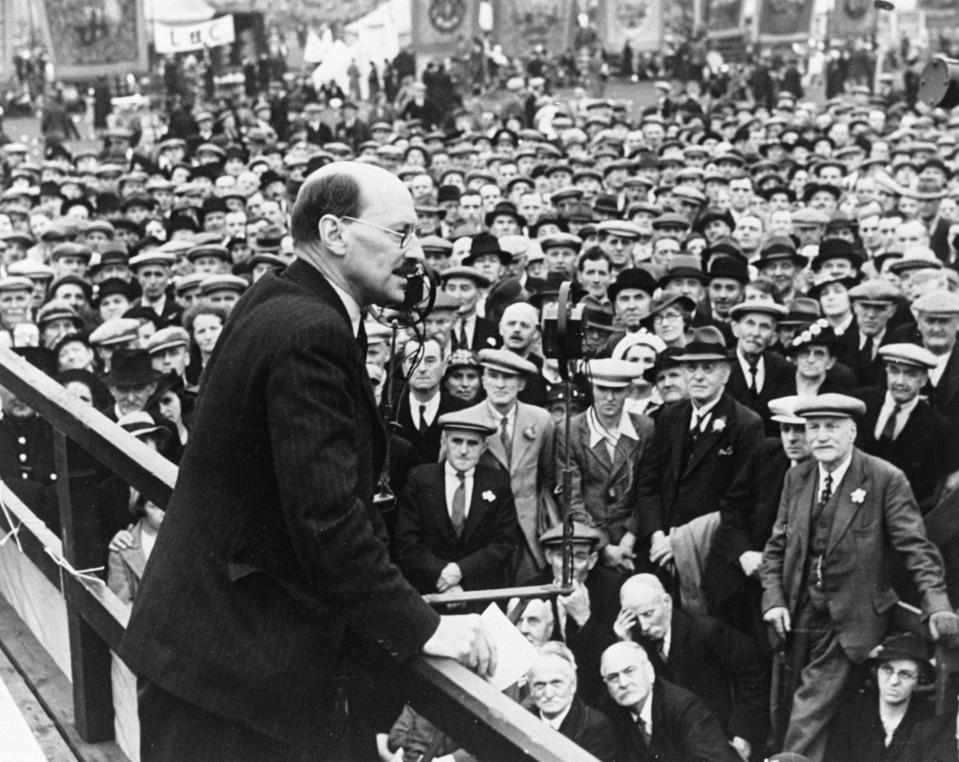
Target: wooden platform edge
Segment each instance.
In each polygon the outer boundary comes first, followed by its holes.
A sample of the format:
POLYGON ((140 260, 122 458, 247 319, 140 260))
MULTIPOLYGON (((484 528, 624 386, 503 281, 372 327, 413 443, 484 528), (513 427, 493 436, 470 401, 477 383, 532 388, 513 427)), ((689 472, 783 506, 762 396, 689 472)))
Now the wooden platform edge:
POLYGON ((130 762, 116 743, 112 741, 94 744, 82 740, 73 725, 73 690, 70 682, 5 598, 0 595, 0 649, 3 661, 7 661, 19 677, 49 721, 49 726, 44 727, 42 721, 37 727, 28 719, 38 735, 42 734, 46 741, 43 745, 59 752, 54 760, 76 760, 80 762, 130 762), (60 736, 62 747, 50 734, 53 729, 60 736))

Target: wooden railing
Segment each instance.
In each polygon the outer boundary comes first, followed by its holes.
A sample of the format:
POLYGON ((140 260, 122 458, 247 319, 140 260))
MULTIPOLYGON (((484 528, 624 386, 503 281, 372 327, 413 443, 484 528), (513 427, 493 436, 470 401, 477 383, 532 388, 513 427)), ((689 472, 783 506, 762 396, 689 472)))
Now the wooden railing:
MULTIPOLYGON (((96 498, 95 473, 71 470, 69 440, 76 443, 99 463, 123 479, 157 505, 166 506, 176 481, 177 467, 92 408, 74 399, 60 385, 7 349, 0 346, 0 383, 52 425, 55 432, 57 487, 62 540, 29 518, 27 507, 14 499, 6 500, 10 520, 0 513, 3 533, 19 528, 16 539, 31 562, 64 592, 67 605, 74 694, 74 723, 82 739, 96 742, 113 738, 113 710, 110 675, 110 652, 118 649, 129 613, 127 608, 104 584, 78 572, 101 564, 103 555, 96 498)), ((404 668, 409 703, 464 747, 501 760, 540 760, 544 762, 586 762, 595 758, 550 728, 461 665, 446 659, 418 657, 404 668)))

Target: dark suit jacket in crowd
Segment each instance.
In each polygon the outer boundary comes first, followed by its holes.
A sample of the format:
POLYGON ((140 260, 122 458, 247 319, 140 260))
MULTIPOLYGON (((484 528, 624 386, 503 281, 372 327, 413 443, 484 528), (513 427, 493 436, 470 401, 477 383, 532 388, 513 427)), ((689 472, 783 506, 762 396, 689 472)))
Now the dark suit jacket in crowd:
POLYGON ((602 762, 615 762, 616 756, 615 736, 609 719, 597 709, 589 706, 579 698, 574 697, 568 713, 560 725, 559 732, 568 738, 602 762))
POLYGON ((444 567, 451 562, 458 563, 462 573, 462 587, 466 590, 501 588, 513 582, 509 578, 510 558, 519 541, 520 531, 508 475, 500 469, 479 465, 475 468, 469 509, 462 535, 457 537, 447 508, 444 463, 431 463, 416 467, 410 473, 400 501, 393 547, 395 560, 410 581, 424 594, 436 592, 436 583, 444 567))
POLYGON ((959 345, 953 349, 942 374, 938 386, 933 386, 930 381, 924 391, 928 397, 930 404, 947 417, 951 425, 952 435, 950 446, 953 453, 959 451, 959 345))
MULTIPOLYGON (((398 399, 395 418, 398 425, 397 433, 405 439, 412 445, 414 461, 418 463, 435 463, 439 456, 442 431, 438 422, 440 416, 469 407, 469 403, 441 392, 441 398, 436 416, 430 423, 425 431, 417 429, 413 420, 413 413, 410 408, 409 395, 405 393, 398 399)), ((420 415, 418 409, 414 415, 420 415)))
POLYGON ((617 747, 616 762, 741 762, 728 741, 719 723, 700 699, 684 688, 657 677, 648 700, 652 700, 652 736, 648 746, 629 709, 617 705, 607 697, 598 707, 608 716, 614 727, 617 747))
POLYGON ((763 421, 767 436, 771 436, 778 432, 778 426, 770 420, 771 414, 768 408, 769 400, 789 395, 795 394, 795 366, 784 358, 770 351, 765 351, 763 355, 765 370, 765 376, 762 388, 758 395, 753 396, 748 387, 748 383, 737 356, 731 362, 731 371, 726 390, 735 400, 758 414, 763 421))
POLYGON ((400 663, 418 653, 438 626, 438 617, 390 561, 382 519, 371 504, 385 441, 363 357, 342 302, 324 277, 308 263, 298 259, 281 274, 267 274, 249 289, 234 308, 217 343, 197 405, 195 421, 162 529, 149 561, 119 653, 134 672, 176 696, 207 711, 290 744, 315 744, 326 735, 342 656, 347 652, 364 667, 385 655, 400 663))
POLYGON ((634 627, 633 639, 644 646, 658 675, 690 691, 700 699, 718 720, 730 738, 737 736, 745 739, 758 749, 765 740, 768 721, 769 673, 767 659, 757 658, 758 646, 753 639, 713 617, 693 615, 674 607, 671 619, 671 634, 669 651, 664 661, 657 651, 658 644, 646 641, 638 627, 634 627))
POLYGON ((658 419, 653 443, 640 465, 637 491, 640 537, 647 538, 658 530, 666 531, 712 511, 728 511, 735 505, 748 504, 753 498, 753 466, 763 441, 762 422, 754 412, 734 400, 730 393, 724 393, 714 407, 706 430, 686 455, 692 411, 691 401, 685 400, 664 408, 658 419))
POLYGON ((885 392, 877 389, 865 389, 856 394, 866 403, 867 411, 858 426, 857 444, 863 451, 881 458, 893 464, 905 473, 921 510, 925 513, 934 507, 939 481, 954 470, 957 464, 957 456, 948 446, 952 433, 948 419, 923 399, 918 402, 898 436, 890 442, 876 439, 875 434, 876 423, 885 399, 885 392))
MULTIPOLYGON (((502 338, 496 324, 485 318, 477 316, 475 321, 472 340, 467 349, 477 352, 482 349, 499 348, 502 344, 502 338)), ((453 350, 464 348, 460 343, 456 328, 458 320, 454 322, 452 337, 453 350)))

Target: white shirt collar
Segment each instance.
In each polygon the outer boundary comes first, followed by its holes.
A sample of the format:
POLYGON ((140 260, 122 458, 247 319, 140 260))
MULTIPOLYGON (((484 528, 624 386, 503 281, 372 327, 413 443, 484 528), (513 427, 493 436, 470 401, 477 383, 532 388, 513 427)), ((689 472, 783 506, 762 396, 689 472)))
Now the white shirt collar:
POLYGON ((554 718, 550 719, 547 718, 540 713, 540 717, 543 722, 555 730, 559 731, 561 725, 571 710, 572 704, 566 708, 566 709, 554 718))
POLYGON ((353 335, 357 337, 362 317, 362 311, 359 305, 353 297, 346 291, 329 279, 328 282, 337 294, 344 306, 348 314, 351 324, 353 335))
MULTIPOLYGON (((833 495, 837 491, 843 479, 851 464, 852 454, 851 452, 840 465, 831 473, 833 495)), ((819 484, 818 491, 822 492, 822 486, 828 473, 821 463, 818 465, 819 475, 819 484)))
POLYGON ((715 407, 718 403, 722 396, 721 394, 713 400, 701 406, 698 406, 691 400, 692 412, 690 423, 690 428, 692 429, 694 422, 697 421, 701 422, 706 420, 712 413, 715 407))
POLYGON ((941 380, 947 365, 951 357, 952 351, 951 351, 937 357, 938 362, 936 367, 930 369, 929 374, 931 381, 934 386, 938 386, 941 380))
MULTIPOLYGON (((884 399, 882 407, 877 418, 874 434, 877 440, 881 436, 882 432, 885 427, 897 404, 893 399, 891 394, 887 389, 884 399)), ((918 404, 920 399, 918 394, 911 401, 901 406, 899 416, 897 420, 895 436, 897 436, 905 425, 909 417, 918 404)))
POLYGON ((438 390, 431 399, 425 402, 422 402, 415 398, 411 391, 408 396, 410 408, 410 414, 414 423, 414 427, 418 427, 420 412, 420 406, 424 405, 426 409, 426 416, 429 426, 435 422, 441 399, 441 395, 438 390))
POLYGON ((599 421, 594 409, 590 408, 589 413, 586 417, 590 432, 589 448, 591 448, 601 441, 607 440, 607 436, 610 435, 617 441, 621 436, 625 436, 637 442, 639 438, 628 412, 624 407, 619 424, 615 430, 609 429, 605 429, 599 421))
MULTIPOLYGON (((763 387, 765 378, 765 366, 764 357, 761 353, 757 359, 756 368, 756 374, 755 378, 757 390, 761 391, 763 387)), ((741 351, 737 347, 736 355, 748 386, 750 380, 751 374, 749 370, 749 363, 741 351)))

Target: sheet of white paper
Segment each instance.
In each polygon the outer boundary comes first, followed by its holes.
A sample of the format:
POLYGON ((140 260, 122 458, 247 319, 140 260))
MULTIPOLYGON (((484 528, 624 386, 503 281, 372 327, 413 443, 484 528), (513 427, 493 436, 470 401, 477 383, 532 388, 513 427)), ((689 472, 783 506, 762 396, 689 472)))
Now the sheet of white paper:
POLYGON ((488 680, 496 690, 501 691, 514 683, 528 671, 536 655, 536 650, 510 621, 496 604, 491 603, 481 617, 497 649, 497 671, 488 680))

